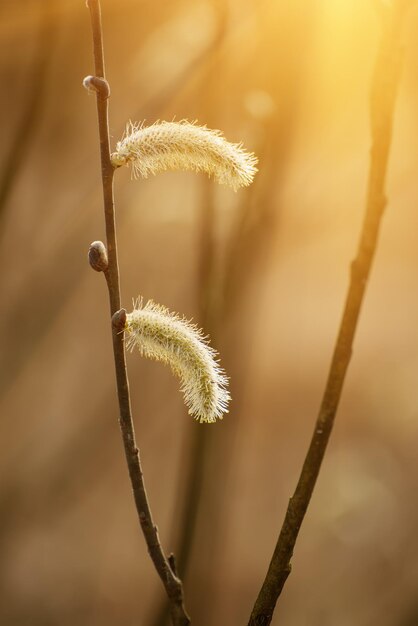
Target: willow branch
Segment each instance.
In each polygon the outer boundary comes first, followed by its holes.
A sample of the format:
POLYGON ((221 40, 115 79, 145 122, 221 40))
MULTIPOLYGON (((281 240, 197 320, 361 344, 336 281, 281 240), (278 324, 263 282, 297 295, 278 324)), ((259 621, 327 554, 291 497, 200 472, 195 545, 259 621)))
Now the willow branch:
POLYGON ((395 100, 399 81, 401 61, 400 34, 402 18, 406 4, 397 2, 383 23, 383 32, 372 81, 371 106, 371 124, 372 142, 366 208, 357 254, 351 266, 351 276, 344 310, 323 397, 313 435, 294 494, 290 499, 285 518, 267 573, 250 617, 249 626, 267 626, 271 622, 276 603, 291 570, 291 560, 298 535, 314 489, 332 429, 352 351, 353 342, 361 308, 377 244, 380 224, 386 203, 385 187, 388 159, 391 141, 395 100))
POLYGON ((162 549, 157 528, 154 523, 145 488, 140 460, 139 451, 136 444, 131 409, 129 388, 126 365, 123 330, 126 318, 126 311, 120 309, 120 291, 113 186, 114 169, 110 159, 110 147, 108 121, 108 100, 110 92, 105 76, 100 4, 99 0, 88 0, 87 5, 90 11, 93 39, 93 45, 96 76, 85 79, 85 86, 92 90, 96 91, 100 146, 102 179, 107 246, 107 251, 101 248, 100 243, 95 242, 90 249, 90 261, 94 269, 104 272, 107 282, 112 320, 113 347, 120 415, 119 421, 133 493, 139 520, 151 558, 164 586, 169 602, 172 621, 174 626, 187 626, 190 622, 183 604, 183 593, 182 584, 162 549))

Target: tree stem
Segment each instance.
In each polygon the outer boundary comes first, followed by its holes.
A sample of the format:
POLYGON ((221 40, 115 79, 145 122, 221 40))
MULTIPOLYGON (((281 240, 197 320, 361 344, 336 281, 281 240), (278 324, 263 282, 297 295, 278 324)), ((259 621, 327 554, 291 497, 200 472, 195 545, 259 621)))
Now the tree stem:
POLYGON ((380 224, 386 203, 385 186, 387 167, 392 134, 394 107, 399 80, 401 61, 400 34, 402 18, 406 5, 400 1, 393 6, 383 21, 383 32, 372 81, 371 104, 371 126, 372 142, 365 216, 356 257, 351 266, 351 276, 344 310, 323 397, 313 435, 294 494, 290 499, 285 518, 267 573, 250 617, 249 626, 266 626, 270 624, 277 601, 291 570, 291 560, 298 535, 314 489, 332 429, 352 351, 353 342, 366 287, 377 245, 380 224))
POLYGON ((107 281, 112 322, 113 347, 120 416, 119 421, 134 498, 139 520, 151 558, 164 586, 169 602, 173 626, 187 626, 190 622, 183 605, 183 590, 181 581, 177 576, 164 553, 159 538, 157 528, 153 520, 145 488, 139 453, 136 443, 131 408, 124 344, 123 328, 125 324, 126 312, 120 309, 120 291, 113 186, 114 169, 110 159, 110 146, 108 120, 108 108, 109 86, 105 79, 105 75, 100 0, 88 0, 87 4, 90 11, 93 39, 93 45, 96 76, 93 84, 96 89, 101 161, 101 165, 108 261, 108 266, 104 273, 107 281))

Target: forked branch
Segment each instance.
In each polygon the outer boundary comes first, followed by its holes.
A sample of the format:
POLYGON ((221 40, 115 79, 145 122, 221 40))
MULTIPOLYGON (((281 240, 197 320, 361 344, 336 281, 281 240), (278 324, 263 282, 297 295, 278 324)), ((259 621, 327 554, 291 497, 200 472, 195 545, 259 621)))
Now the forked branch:
POLYGON ((384 6, 383 32, 372 81, 371 104, 371 124, 372 142, 365 216, 356 257, 351 266, 351 277, 344 310, 327 381, 315 428, 294 495, 290 499, 285 518, 267 573, 250 617, 249 626, 267 626, 271 622, 276 603, 291 570, 291 560, 295 544, 314 489, 332 429, 352 351, 352 347, 358 320, 377 244, 380 224, 386 203, 385 186, 387 167, 392 134, 394 108, 400 73, 401 59, 400 34, 403 16, 410 0, 393 1, 393 6, 384 6))

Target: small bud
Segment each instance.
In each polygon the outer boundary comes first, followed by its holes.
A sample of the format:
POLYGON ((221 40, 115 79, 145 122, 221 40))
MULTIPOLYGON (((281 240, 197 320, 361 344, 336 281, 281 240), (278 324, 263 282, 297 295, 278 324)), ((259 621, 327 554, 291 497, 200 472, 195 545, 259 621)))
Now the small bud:
POLYGON ((96 93, 97 89, 94 86, 92 80, 94 77, 90 75, 88 76, 86 76, 83 80, 83 87, 90 93, 96 93))
POLYGON ((108 258, 107 251, 104 245, 101 241, 95 241, 91 243, 89 248, 88 257, 90 265, 95 271, 99 272, 103 272, 107 270, 108 266, 108 258))
POLYGON ((112 326, 115 332, 118 333, 124 331, 126 327, 127 319, 127 314, 126 310, 123 308, 113 314, 112 319, 112 326))
POLYGON ((108 82, 103 78, 89 75, 83 79, 83 85, 86 90, 90 93, 95 93, 99 94, 101 98, 105 99, 110 96, 110 87, 108 82))

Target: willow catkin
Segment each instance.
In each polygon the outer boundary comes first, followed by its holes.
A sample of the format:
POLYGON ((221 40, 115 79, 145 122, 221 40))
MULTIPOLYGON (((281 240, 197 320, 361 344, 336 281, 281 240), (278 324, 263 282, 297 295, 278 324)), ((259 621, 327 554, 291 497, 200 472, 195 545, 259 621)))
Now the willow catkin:
POLYGON ((181 389, 190 414, 198 421, 212 423, 219 419, 226 413, 230 396, 226 388, 227 379, 223 371, 215 359, 216 353, 207 343, 200 330, 193 324, 162 306, 150 301, 144 305, 140 297, 132 312, 127 314, 125 332, 127 336, 127 347, 132 350, 136 345, 143 356, 168 364, 181 381, 181 389))
POLYGON ((127 126, 123 139, 117 143, 115 152, 110 156, 113 166, 131 165, 134 176, 148 177, 148 175, 167 170, 191 170, 197 172, 204 172, 220 183, 228 185, 235 190, 251 183, 257 170, 256 166, 257 160, 254 154, 246 152, 241 145, 228 142, 219 130, 211 130, 203 126, 198 126, 187 121, 175 122, 162 121, 146 127, 130 122, 127 126))

